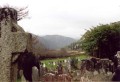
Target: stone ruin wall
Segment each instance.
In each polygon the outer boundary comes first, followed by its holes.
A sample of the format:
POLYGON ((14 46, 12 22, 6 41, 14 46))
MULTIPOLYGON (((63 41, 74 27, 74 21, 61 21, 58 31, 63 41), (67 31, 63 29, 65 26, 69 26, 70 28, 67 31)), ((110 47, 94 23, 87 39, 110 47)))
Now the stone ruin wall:
POLYGON ((31 34, 27 33, 25 33, 23 29, 17 24, 17 20, 16 20, 18 16, 13 14, 18 12, 17 11, 11 8, 1 8, 0 11, 0 62, 1 60, 0 65, 0 82, 16 82, 17 76, 17 66, 15 63, 13 66, 12 62, 19 56, 19 54, 17 55, 12 55, 12 53, 17 52, 24 52, 26 48, 27 49, 29 50, 27 51, 31 51, 32 50, 31 43, 31 34), (15 16, 16 16, 15 18, 14 16, 15 16))

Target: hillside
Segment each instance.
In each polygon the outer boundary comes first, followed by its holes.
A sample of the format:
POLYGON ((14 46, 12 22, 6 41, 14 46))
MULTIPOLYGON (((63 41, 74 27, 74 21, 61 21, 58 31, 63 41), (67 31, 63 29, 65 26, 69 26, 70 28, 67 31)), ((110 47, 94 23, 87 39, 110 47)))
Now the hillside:
MULTIPOLYGON (((68 37, 57 35, 47 35, 45 36, 44 36, 40 37, 42 36, 37 36, 37 37, 39 44, 43 46, 48 49, 59 49, 69 45, 77 40, 74 39, 69 37, 68 37)), ((37 45, 38 47, 38 44, 37 45)))
POLYGON ((47 47, 49 49, 59 49, 69 45, 74 42, 75 42, 75 39, 73 39, 69 37, 62 36, 58 35, 49 35, 41 37, 44 39, 46 43, 44 43, 45 47, 47 47))

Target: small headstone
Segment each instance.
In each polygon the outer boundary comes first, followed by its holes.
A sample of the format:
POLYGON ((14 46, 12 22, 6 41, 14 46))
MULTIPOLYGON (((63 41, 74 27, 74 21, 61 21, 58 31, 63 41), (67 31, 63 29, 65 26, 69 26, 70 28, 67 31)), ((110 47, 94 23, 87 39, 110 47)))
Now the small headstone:
POLYGON ((117 51, 116 57, 117 56, 119 59, 120 57, 120 51, 117 51))
POLYGON ((42 64, 41 62, 40 69, 40 76, 43 76, 44 72, 43 62, 42 64))
POLYGON ((46 66, 44 63, 43 65, 44 69, 46 66))
POLYGON ((53 63, 54 67, 56 64, 54 61, 53 63))
POLYGON ((64 62, 66 63, 67 61, 65 58, 64 62))
POLYGON ((81 75, 79 74, 81 73, 77 72, 77 76, 81 75))
POLYGON ((98 71, 94 71, 93 74, 96 75, 98 74, 98 71))

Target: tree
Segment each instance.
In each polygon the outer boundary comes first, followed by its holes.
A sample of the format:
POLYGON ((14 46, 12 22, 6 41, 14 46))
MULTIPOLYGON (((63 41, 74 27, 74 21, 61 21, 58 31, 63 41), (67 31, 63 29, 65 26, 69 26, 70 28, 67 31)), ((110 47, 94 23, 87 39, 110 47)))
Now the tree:
POLYGON ((80 41, 82 49, 86 51, 89 55, 95 56, 101 58, 112 58, 116 53, 116 52, 120 50, 120 22, 116 22, 114 23, 102 25, 104 24, 102 24, 98 26, 94 27, 89 30, 87 30, 87 31, 82 37, 80 41))

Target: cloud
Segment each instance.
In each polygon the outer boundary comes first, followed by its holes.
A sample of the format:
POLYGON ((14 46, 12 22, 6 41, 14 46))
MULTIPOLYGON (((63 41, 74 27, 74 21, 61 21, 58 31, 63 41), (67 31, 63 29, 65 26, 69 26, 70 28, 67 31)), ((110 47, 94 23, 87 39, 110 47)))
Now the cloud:
POLYGON ((20 25, 27 31, 35 34, 42 35, 48 35, 57 34, 71 37, 76 38, 78 38, 85 33, 86 30, 84 29, 88 29, 101 23, 102 24, 110 23, 111 22, 115 22, 120 20, 120 0, 35 0, 1 0, 1 5, 8 3, 11 5, 15 6, 22 7, 28 6, 29 14, 30 19, 24 19, 19 22, 20 25))

